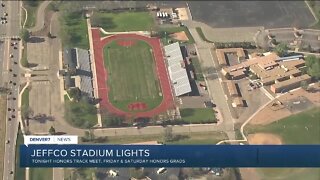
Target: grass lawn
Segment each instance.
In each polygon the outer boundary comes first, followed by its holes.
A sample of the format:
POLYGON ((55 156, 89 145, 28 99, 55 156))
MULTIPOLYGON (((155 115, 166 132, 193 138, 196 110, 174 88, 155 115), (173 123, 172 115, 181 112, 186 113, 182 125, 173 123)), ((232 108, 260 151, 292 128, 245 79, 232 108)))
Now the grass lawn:
MULTIPOLYGON (((27 11, 27 20, 25 26, 25 28, 31 28, 35 26, 36 20, 37 10, 41 3, 40 1, 36 1, 36 0, 31 3, 27 1, 26 0, 23 4, 24 7, 27 11)), ((25 11, 21 12, 24 14, 25 14, 25 11)), ((23 24, 25 20, 24 18, 22 24, 23 24)), ((25 18, 25 15, 24 16, 25 18)))
POLYGON ((212 41, 208 40, 205 36, 201 28, 200 27, 196 27, 196 30, 202 40, 207 42, 212 43, 212 41))
POLYGON ((154 21, 152 17, 149 13, 150 12, 132 12, 110 13, 106 13, 96 12, 91 19, 93 25, 94 25, 102 27, 105 31, 112 32, 136 31, 150 31, 151 29, 154 25, 154 21))
POLYGON ((191 133, 190 137, 188 133, 182 134, 183 135, 189 136, 188 138, 183 139, 175 141, 166 144, 187 144, 191 145, 212 144, 217 144, 219 141, 228 139, 227 135, 223 132, 203 132, 201 133, 191 133))
POLYGON ((301 180, 299 179, 312 180, 318 180, 320 176, 320 168, 274 168, 257 168, 257 172, 259 176, 263 179, 274 180, 290 180, 294 179, 301 180))
MULTIPOLYGON (((220 141, 223 140, 228 139, 227 135, 223 132, 191 132, 189 133, 183 133, 175 134, 174 132, 174 135, 179 135, 183 137, 185 137, 178 140, 174 141, 167 144, 215 144, 220 141)), ((153 135, 149 135, 129 136, 111 136, 107 138, 107 144, 126 144, 142 142, 151 141, 163 141, 162 136, 164 135, 155 134, 153 135)))
POLYGON ((32 180, 52 180, 53 176, 53 169, 51 168, 30 168, 29 175, 29 179, 32 180))
POLYGON ((320 144, 320 108, 315 108, 289 117, 288 117, 270 124, 265 126, 249 126, 245 128, 246 135, 247 134, 255 133, 259 132, 263 132, 275 134, 281 137, 285 144, 320 144))
POLYGON ((22 95, 21 104, 21 111, 22 119, 24 119, 25 114, 28 114, 25 112, 29 110, 29 94, 30 90, 29 88, 31 87, 29 87, 25 89, 22 95))
POLYGON ((69 13, 66 12, 60 16, 61 32, 61 36, 64 48, 65 47, 77 47, 87 49, 89 49, 88 31, 87 28, 86 20, 83 16, 81 12, 77 12, 69 13))
POLYGON ((116 107, 124 111, 129 111, 128 104, 135 102, 143 102, 147 104, 147 109, 152 109, 156 107, 160 104, 162 100, 162 96, 158 95, 161 91, 158 78, 156 75, 155 63, 153 57, 152 51, 150 46, 145 42, 137 40, 133 46, 128 47, 124 47, 117 44, 117 41, 113 41, 105 46, 104 51, 105 63, 108 74, 108 78, 107 83, 110 88, 109 95, 110 102, 116 107))
MULTIPOLYGON (((1 137, 5 137, 6 131, 6 118, 7 106, 7 102, 6 95, 0 95, 0 135, 1 137)), ((3 172, 4 156, 5 139, 3 138, 1 138, 0 141, 0 177, 4 176, 3 175, 3 172)))
MULTIPOLYGON (((246 134, 257 133, 259 132, 270 133, 278 135, 281 137, 285 144, 320 144, 320 111, 318 107, 313 109, 309 110, 283 119, 265 126, 247 126, 245 129, 246 134)), ((301 168, 258 168, 257 171, 259 175, 262 179, 279 179, 284 180, 299 179, 314 180, 318 180, 320 176, 320 168, 309 168, 311 169, 301 168)))
POLYGON ((90 128, 97 124, 97 110, 95 106, 86 102, 82 101, 78 102, 68 100, 66 101, 65 102, 65 115, 66 121, 70 124, 75 127, 82 128, 90 128))
POLYGON ((162 35, 165 31, 167 35, 167 37, 163 36, 164 37, 161 37, 162 42, 164 45, 168 45, 169 44, 168 41, 169 39, 175 42, 176 41, 178 40, 175 40, 169 37, 169 35, 174 33, 184 31, 186 34, 189 40, 185 43, 190 44, 196 43, 195 42, 192 36, 187 27, 183 26, 179 26, 179 27, 162 28, 161 27, 159 31, 162 35))
POLYGON ((22 95, 22 101, 21 99, 22 106, 30 107, 29 106, 29 90, 30 92, 29 88, 29 87, 25 89, 22 95))
POLYGON ((190 122, 191 124, 202 123, 212 123, 216 122, 216 119, 215 114, 213 110, 209 108, 198 108, 190 109, 192 108, 187 108, 185 109, 181 109, 180 112, 181 116, 183 120, 184 121, 188 123, 190 122))
POLYGON ((14 179, 17 180, 25 180, 25 168, 21 168, 20 165, 20 145, 24 144, 23 134, 22 133, 20 128, 19 127, 18 136, 17 134, 16 149, 16 158, 15 163, 16 161, 15 166, 15 175, 14 179))
POLYGON ((23 47, 21 61, 21 65, 24 67, 28 67, 27 52, 27 43, 23 42, 23 47))
MULTIPOLYGON (((318 18, 319 20, 320 18, 320 4, 319 2, 315 2, 314 0, 314 2, 306 1, 310 6, 313 10, 315 14, 318 18)), ((318 22, 311 27, 311 28, 320 29, 320 21, 318 21, 318 22)))
POLYGON ((199 81, 204 81, 204 78, 200 63, 198 58, 197 57, 193 57, 192 59, 191 57, 192 64, 194 68, 196 76, 196 80, 199 81))

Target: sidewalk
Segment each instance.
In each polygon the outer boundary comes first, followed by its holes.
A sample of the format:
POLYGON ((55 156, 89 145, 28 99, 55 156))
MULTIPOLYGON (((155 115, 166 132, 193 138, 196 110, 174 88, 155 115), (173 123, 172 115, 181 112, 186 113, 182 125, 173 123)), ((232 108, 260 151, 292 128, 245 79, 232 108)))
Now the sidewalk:
MULTIPOLYGON (((97 99, 99 98, 98 89, 97 79, 96 70, 95 60, 94 53, 93 41, 92 36, 91 25, 90 18, 88 18, 87 21, 88 33, 90 48, 89 53, 90 51, 91 63, 91 67, 93 74, 92 72, 93 77, 92 77, 94 93, 94 97, 97 99)), ((98 127, 102 127, 102 120, 101 115, 98 110, 97 119, 98 117, 98 127)), ((96 107, 99 111, 100 108, 100 106, 99 102, 96 106, 96 107)))

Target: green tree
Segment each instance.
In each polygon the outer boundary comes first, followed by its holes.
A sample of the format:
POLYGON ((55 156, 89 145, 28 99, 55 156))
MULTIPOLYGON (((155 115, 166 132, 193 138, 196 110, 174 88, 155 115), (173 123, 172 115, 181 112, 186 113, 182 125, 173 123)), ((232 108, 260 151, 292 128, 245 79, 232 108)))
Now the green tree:
POLYGON ((307 73, 312 77, 317 80, 320 79, 320 58, 315 57, 317 56, 312 55, 308 55, 305 59, 307 68, 307 73))
POLYGON ((58 10, 59 12, 59 6, 57 2, 51 2, 48 6, 49 10, 57 12, 58 10))
POLYGON ((174 137, 173 134, 172 127, 168 127, 170 126, 166 127, 164 130, 163 139, 164 142, 168 142, 172 141, 174 137))
POLYGON ((73 88, 69 90, 68 89, 68 93, 71 98, 73 98, 73 100, 77 102, 81 100, 81 90, 78 88, 73 88))
POLYGON ((277 44, 276 38, 275 40, 274 37, 271 41, 272 44, 275 45, 277 44))
POLYGON ((26 29, 22 29, 20 32, 20 36, 23 41, 27 42, 29 40, 30 36, 30 32, 26 29))
POLYGON ((315 0, 308 0, 310 6, 313 8, 315 7, 315 0))
POLYGON ((34 7, 37 7, 39 5, 40 1, 41 0, 30 0, 23 2, 27 4, 26 5, 34 7))
POLYGON ((309 85, 306 81, 302 81, 301 84, 301 88, 305 90, 308 90, 309 85))
POLYGON ((49 130, 49 134, 52 135, 56 134, 54 133, 56 132, 54 127, 52 125, 49 130))
POLYGON ((49 38, 53 38, 52 34, 49 32, 47 34, 48 39, 49 38))
POLYGON ((137 179, 141 179, 146 177, 146 175, 143 168, 130 168, 129 173, 130 171, 130 176, 137 179))
POLYGON ((0 87, 0 94, 5 94, 11 91, 10 90, 10 89, 5 87, 0 87))
POLYGON ((125 117, 110 113, 107 109, 102 108, 101 110, 100 108, 100 112, 102 116, 102 126, 105 127, 118 127, 122 126, 125 120, 125 117))
POLYGON ((281 43, 277 45, 276 44, 275 51, 276 52, 278 56, 282 57, 287 54, 288 49, 289 49, 287 45, 285 43, 281 43))
POLYGON ((29 118, 33 116, 34 114, 33 110, 29 107, 24 105, 21 107, 21 113, 22 111, 21 116, 23 120, 24 120, 29 118))
POLYGON ((91 129, 87 130, 89 131, 85 131, 84 136, 85 139, 89 141, 93 141, 95 138, 94 131, 91 129))

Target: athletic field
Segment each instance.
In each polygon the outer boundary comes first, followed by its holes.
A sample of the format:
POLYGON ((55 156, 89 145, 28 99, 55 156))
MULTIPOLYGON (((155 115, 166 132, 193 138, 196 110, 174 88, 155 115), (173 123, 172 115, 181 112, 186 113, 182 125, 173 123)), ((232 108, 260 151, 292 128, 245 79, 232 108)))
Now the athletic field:
POLYGON ((174 108, 173 98, 169 79, 161 46, 160 39, 137 34, 117 34, 101 38, 99 29, 92 27, 92 34, 94 50, 95 70, 95 74, 97 79, 98 95, 100 105, 100 109, 106 109, 109 113, 129 117, 153 117, 170 109, 174 108))
POLYGON ((117 40, 105 45, 104 50, 104 63, 108 73, 107 87, 110 87, 109 92, 109 101, 116 107, 125 111, 136 111, 153 109, 161 103, 162 99, 161 91, 156 73, 155 62, 153 56, 152 49, 146 42, 138 40, 130 40, 117 40))

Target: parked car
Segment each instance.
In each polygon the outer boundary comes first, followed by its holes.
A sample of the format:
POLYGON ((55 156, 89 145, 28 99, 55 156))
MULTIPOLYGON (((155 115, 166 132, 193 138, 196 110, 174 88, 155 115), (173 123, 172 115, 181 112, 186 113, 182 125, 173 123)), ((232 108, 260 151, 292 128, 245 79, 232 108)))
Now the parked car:
POLYGON ((168 170, 166 168, 162 167, 163 168, 159 168, 157 171, 157 174, 162 174, 166 172, 168 170))
POLYGON ((108 172, 111 177, 115 177, 120 175, 119 174, 117 171, 113 170, 109 170, 109 172, 108 172))

